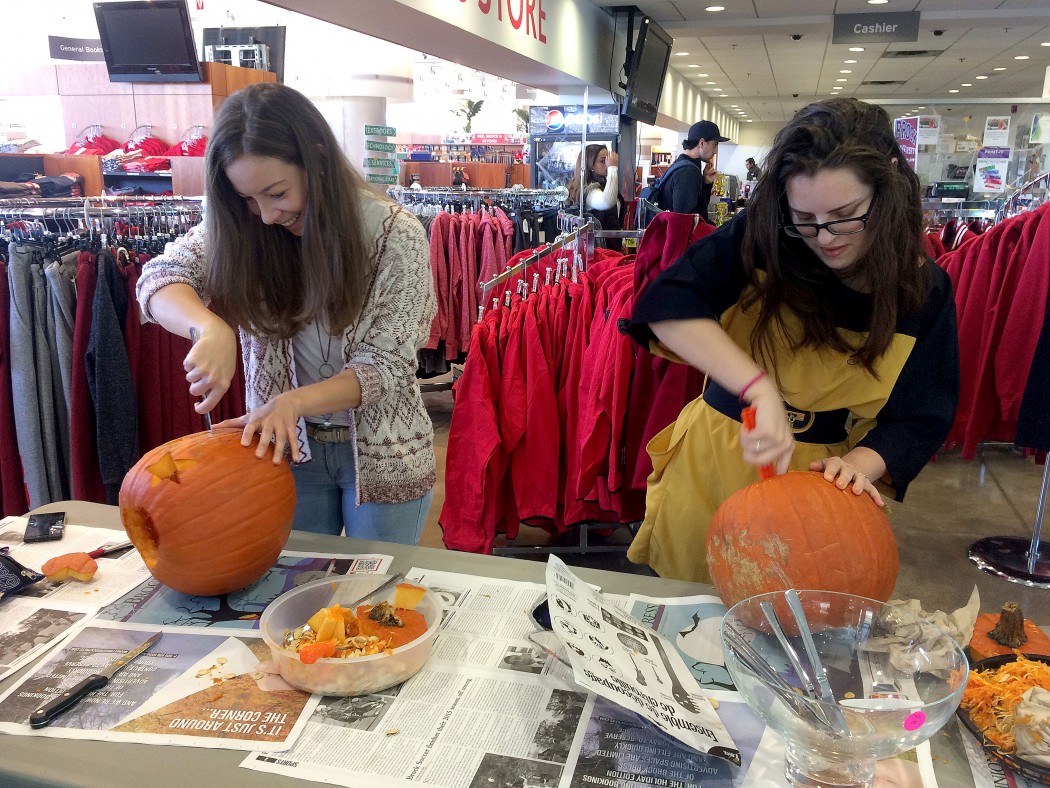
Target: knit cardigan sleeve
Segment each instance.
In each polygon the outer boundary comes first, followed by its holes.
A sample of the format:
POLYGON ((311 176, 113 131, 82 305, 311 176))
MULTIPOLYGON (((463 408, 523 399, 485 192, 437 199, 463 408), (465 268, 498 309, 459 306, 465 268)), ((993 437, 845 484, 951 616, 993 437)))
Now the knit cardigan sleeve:
POLYGON ((353 370, 358 377, 362 394, 361 407, 367 407, 396 392, 413 390, 418 363, 416 354, 427 340, 437 309, 429 258, 429 245, 425 230, 417 219, 396 204, 383 206, 381 228, 375 240, 375 276, 363 316, 367 325, 363 338, 347 349, 349 356, 345 368, 353 370))
POLYGON ((144 265, 136 287, 136 295, 143 315, 151 322, 158 322, 149 309, 149 300, 160 289, 171 284, 180 283, 192 286, 206 305, 210 300, 204 291, 206 234, 203 224, 193 228, 186 234, 166 244, 164 253, 153 258, 144 265))

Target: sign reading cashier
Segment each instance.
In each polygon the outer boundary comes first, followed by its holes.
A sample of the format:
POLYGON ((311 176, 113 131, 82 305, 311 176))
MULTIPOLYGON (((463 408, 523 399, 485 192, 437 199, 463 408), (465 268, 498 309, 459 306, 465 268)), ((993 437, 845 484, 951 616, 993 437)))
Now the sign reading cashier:
POLYGON ((834 14, 833 44, 900 42, 918 42, 920 12, 885 12, 883 13, 848 14, 834 14))

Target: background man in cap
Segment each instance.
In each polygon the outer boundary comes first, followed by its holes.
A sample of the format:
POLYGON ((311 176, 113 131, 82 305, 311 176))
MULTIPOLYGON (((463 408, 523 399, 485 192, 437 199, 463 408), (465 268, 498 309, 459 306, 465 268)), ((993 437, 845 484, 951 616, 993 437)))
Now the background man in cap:
POLYGON ((686 139, 682 143, 684 151, 675 162, 687 161, 693 166, 679 166, 660 187, 658 203, 661 209, 681 213, 696 213, 707 222, 710 197, 716 173, 711 161, 717 151, 719 142, 730 141, 721 135, 717 125, 711 121, 703 120, 691 125, 686 139))

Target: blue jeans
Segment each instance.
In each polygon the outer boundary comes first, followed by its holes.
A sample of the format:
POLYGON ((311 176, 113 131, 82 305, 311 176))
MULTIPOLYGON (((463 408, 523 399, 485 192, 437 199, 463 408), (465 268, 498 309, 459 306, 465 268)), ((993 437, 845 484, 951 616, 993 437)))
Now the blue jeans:
POLYGON ((356 507, 357 485, 355 461, 356 448, 354 442, 324 443, 308 438, 313 461, 291 466, 296 485, 297 499, 293 528, 302 531, 339 535, 345 530, 346 535, 358 538, 416 545, 419 540, 433 496, 432 490, 420 498, 400 503, 366 503, 356 507))

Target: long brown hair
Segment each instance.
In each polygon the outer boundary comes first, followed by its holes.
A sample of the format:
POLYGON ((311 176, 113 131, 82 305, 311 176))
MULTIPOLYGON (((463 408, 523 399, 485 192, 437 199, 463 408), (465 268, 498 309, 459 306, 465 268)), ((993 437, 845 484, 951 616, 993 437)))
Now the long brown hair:
MULTIPOLYGON (((593 170, 598 157, 602 151, 608 149, 602 144, 588 144, 585 150, 586 167, 584 188, 591 183, 599 182, 604 187, 604 182, 594 177, 593 170)), ((581 161, 584 157, 584 151, 578 157, 572 178, 567 185, 568 193, 566 201, 567 205, 580 205, 580 175, 581 161)))
POLYGON ((365 228, 360 203, 369 188, 347 160, 324 117, 304 95, 276 82, 249 85, 229 97, 219 110, 212 128, 206 155, 207 290, 219 314, 255 335, 295 336, 308 321, 325 316, 334 335, 342 332, 359 317, 364 307, 372 271, 372 241, 365 228), (304 169, 306 174, 306 200, 303 235, 299 238, 278 225, 266 225, 250 212, 247 201, 238 195, 226 175, 226 166, 242 155, 271 157, 304 169))
POLYGON ((899 315, 915 313, 921 307, 929 287, 929 273, 923 257, 920 183, 894 138, 890 118, 883 108, 846 97, 813 103, 799 111, 777 135, 765 162, 763 177, 757 181, 747 208, 747 225, 743 245, 743 260, 755 290, 743 305, 760 304, 760 311, 750 340, 755 357, 772 358, 774 324, 781 324, 780 309, 789 307, 802 323, 802 336, 790 336, 791 348, 826 347, 850 354, 852 359, 874 374, 874 363, 891 345, 899 315), (782 224, 790 222, 785 186, 789 178, 800 175, 812 177, 823 170, 847 168, 874 191, 867 228, 870 244, 860 259, 842 273, 848 278, 860 273, 872 296, 872 312, 865 340, 859 348, 849 345, 836 328, 833 311, 824 293, 836 275, 811 254, 801 239, 793 239, 782 232, 782 224))

